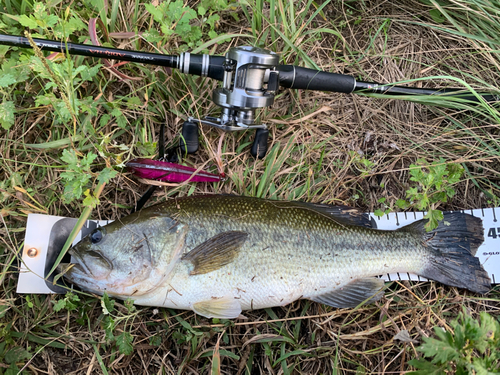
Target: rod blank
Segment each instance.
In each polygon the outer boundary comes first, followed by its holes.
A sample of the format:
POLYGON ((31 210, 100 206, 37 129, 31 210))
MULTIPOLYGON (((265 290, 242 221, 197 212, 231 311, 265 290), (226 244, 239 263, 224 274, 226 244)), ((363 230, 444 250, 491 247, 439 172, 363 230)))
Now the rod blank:
MULTIPOLYGON (((279 81, 280 85, 287 88, 312 90, 347 93, 373 93, 402 96, 419 95, 445 95, 451 97, 455 97, 474 102, 481 102, 478 98, 471 93, 460 89, 426 89, 387 85, 382 84, 356 81, 354 77, 347 75, 327 72, 289 65, 281 65, 276 68, 280 72, 279 81)), ((222 82, 224 75, 224 63, 226 59, 224 56, 213 56, 197 54, 168 55, 80 44, 33 38, 34 43, 41 49, 45 50, 99 58, 108 58, 123 61, 127 61, 182 69, 182 73, 206 76, 222 82)), ((0 44, 24 48, 31 48, 29 41, 26 37, 0 34, 0 44)), ((499 96, 489 93, 479 93, 486 102, 495 102, 500 101, 499 96)))

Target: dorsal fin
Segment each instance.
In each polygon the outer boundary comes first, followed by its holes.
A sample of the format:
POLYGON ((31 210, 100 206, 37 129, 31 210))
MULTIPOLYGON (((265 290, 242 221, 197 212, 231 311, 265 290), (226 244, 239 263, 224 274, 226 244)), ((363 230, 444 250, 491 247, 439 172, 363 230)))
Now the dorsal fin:
POLYGON ((269 201, 281 208, 297 208, 307 210, 312 210, 332 219, 342 225, 349 225, 360 226, 370 228, 376 228, 376 223, 369 215, 355 208, 339 205, 333 205, 295 201, 269 201))
POLYGON ((218 234, 197 246, 187 254, 182 257, 182 260, 190 261, 194 267, 190 274, 192 275, 208 273, 232 262, 236 256, 238 251, 247 239, 248 233, 237 231, 229 231, 218 234))

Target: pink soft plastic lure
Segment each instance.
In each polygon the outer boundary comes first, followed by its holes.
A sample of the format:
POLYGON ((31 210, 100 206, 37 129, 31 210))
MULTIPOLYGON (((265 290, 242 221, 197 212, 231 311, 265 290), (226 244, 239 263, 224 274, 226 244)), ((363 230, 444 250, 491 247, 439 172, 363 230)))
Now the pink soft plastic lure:
POLYGON ((145 159, 133 159, 126 164, 127 168, 136 176, 140 178, 170 182, 183 182, 189 179, 194 182, 216 182, 224 180, 224 176, 210 173, 203 171, 199 171, 195 174, 197 169, 177 164, 157 160, 145 159))

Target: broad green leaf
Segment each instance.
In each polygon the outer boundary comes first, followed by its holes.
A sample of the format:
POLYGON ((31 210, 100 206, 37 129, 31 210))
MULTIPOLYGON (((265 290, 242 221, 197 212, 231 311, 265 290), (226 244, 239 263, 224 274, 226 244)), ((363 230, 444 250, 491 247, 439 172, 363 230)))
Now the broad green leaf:
POLYGON ((12 84, 16 83, 16 81, 15 77, 11 74, 2 74, 0 77, 0 87, 6 88, 7 87, 12 84))
POLYGON ((446 375, 446 373, 442 367, 438 366, 435 365, 425 360, 419 359, 413 359, 409 361, 408 360, 408 364, 418 369, 417 371, 413 371, 408 373, 408 375, 446 375))
POLYGON ((31 29, 35 29, 39 27, 39 25, 36 20, 32 18, 25 15, 20 15, 22 16, 17 17, 18 21, 22 26, 27 27, 31 29))
POLYGON ((424 218, 429 220, 425 225, 425 227, 426 231, 430 231, 436 228, 437 228, 439 221, 443 220, 444 217, 442 212, 443 211, 430 209, 424 217, 424 218))
POLYGON ((116 336, 116 343, 121 354, 130 355, 133 351, 133 344, 132 346, 133 339, 132 335, 128 332, 122 332, 120 335, 116 336))
POLYGON ((437 23, 444 23, 446 19, 442 13, 437 9, 433 9, 429 11, 429 13, 432 19, 437 23))
POLYGON ((31 353, 21 347, 16 347, 11 349, 6 353, 4 358, 6 362, 10 364, 13 363, 20 362, 26 359, 28 359, 32 357, 31 353))
POLYGON ((57 301, 53 307, 53 310, 56 312, 58 312, 63 309, 66 305, 66 301, 62 298, 57 301))
POLYGON ((78 158, 76 154, 75 150, 71 149, 70 150, 66 149, 64 149, 60 158, 62 158, 60 159, 69 165, 67 166, 72 166, 77 165, 78 161, 78 158))
POLYGON ((14 117, 15 108, 14 104, 12 101, 8 101, 4 100, 0 105, 0 125, 6 130, 10 129, 14 124, 15 122, 15 115, 14 117))
POLYGON ((115 325, 114 319, 109 315, 105 315, 102 321, 102 326, 105 332, 105 336, 107 341, 112 342, 115 338, 113 332, 115 325))
POLYGON ((108 294, 105 291, 104 293, 101 300, 101 305, 103 312, 105 315, 109 314, 114 311, 114 307, 115 301, 109 298, 108 294))
POLYGON ((88 189, 82 193, 86 196, 85 197, 82 203, 85 207, 89 207, 93 209, 99 204, 99 199, 93 195, 90 191, 90 189, 88 189))
POLYGON ((398 199, 395 204, 401 209, 406 209, 410 206, 409 203, 402 199, 398 199))
POLYGON ((101 171, 98 177, 98 181, 102 183, 106 183, 108 182, 118 174, 118 172, 112 168, 108 167, 101 171))

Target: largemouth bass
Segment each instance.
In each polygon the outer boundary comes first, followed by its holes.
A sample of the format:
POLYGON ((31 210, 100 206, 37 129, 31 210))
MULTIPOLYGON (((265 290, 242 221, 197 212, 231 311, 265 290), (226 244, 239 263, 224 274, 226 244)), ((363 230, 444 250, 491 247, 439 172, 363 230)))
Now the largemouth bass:
POLYGON ((121 299, 131 298, 139 305, 189 309, 205 317, 236 318, 245 310, 285 305, 300 298, 304 298, 334 307, 352 307, 381 298, 384 281, 375 276, 396 272, 413 273, 446 284, 485 294, 490 288, 489 277, 474 254, 484 239, 482 221, 470 215, 459 213, 446 214, 438 228, 428 233, 424 229, 425 221, 418 221, 394 231, 370 229, 370 219, 351 209, 319 204, 277 201, 245 197, 212 195, 175 199, 150 207, 97 229, 70 250, 77 263, 66 268, 65 278, 85 290, 99 294, 107 293, 121 299))

